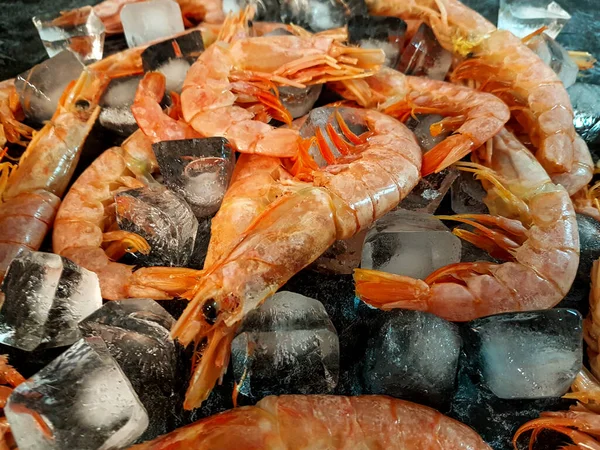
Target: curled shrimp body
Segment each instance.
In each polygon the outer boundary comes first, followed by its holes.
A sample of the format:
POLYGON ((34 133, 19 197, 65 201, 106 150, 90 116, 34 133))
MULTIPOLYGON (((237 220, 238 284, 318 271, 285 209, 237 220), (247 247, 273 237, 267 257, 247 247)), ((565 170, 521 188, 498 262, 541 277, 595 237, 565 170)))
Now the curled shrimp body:
POLYGON ((0 149, 2 149, 7 142, 25 146, 33 134, 34 130, 30 127, 21 123, 24 118, 19 99, 14 84, 14 79, 0 82, 0 149))
POLYGON ((278 397, 271 396, 263 399, 254 406, 236 408, 202 420, 146 443, 134 446, 132 450, 222 449, 259 448, 264 450, 307 449, 367 449, 462 450, 489 450, 489 446, 471 428, 442 414, 431 408, 406 401, 383 396, 357 396, 353 397, 309 395, 285 395, 278 397))
POLYGON ((540 165, 513 135, 504 130, 493 139, 492 161, 484 166, 467 164, 462 166, 477 174, 488 194, 486 201, 492 215, 465 215, 442 217, 446 219, 461 221, 474 227, 474 231, 454 230, 458 236, 508 261, 502 264, 484 262, 451 264, 436 271, 423 280, 369 270, 355 269, 356 289, 358 296, 369 304, 385 309, 396 307, 428 311, 452 321, 464 321, 501 312, 544 309, 554 306, 567 294, 574 279, 579 261, 579 239, 575 213, 568 194, 563 187, 554 184, 540 165))
POLYGON ((479 83, 479 88, 498 96, 510 106, 514 118, 518 121, 536 149, 535 155, 555 183, 563 185, 571 195, 591 181, 593 165, 587 146, 575 131, 573 124, 573 112, 569 97, 564 86, 553 70, 549 67, 518 38, 508 31, 498 30, 488 21, 456 0, 421 0, 399 1, 367 0, 371 13, 394 15, 409 19, 422 19, 432 27, 441 45, 463 60, 450 76, 453 81, 474 80, 479 83))

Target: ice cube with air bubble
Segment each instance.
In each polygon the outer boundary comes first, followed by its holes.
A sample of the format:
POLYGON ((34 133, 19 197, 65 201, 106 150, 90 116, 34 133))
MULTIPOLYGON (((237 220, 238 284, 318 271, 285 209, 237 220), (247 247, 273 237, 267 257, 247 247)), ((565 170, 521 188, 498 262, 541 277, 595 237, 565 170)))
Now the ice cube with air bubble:
POLYGON ((422 76, 437 80, 444 80, 450 68, 452 61, 452 54, 447 50, 443 48, 437 40, 432 29, 423 23, 419 28, 405 48, 401 56, 398 66, 398 70, 408 75, 417 76, 422 76))
POLYGON ((579 72, 579 68, 575 61, 570 56, 566 49, 544 32, 527 40, 526 45, 532 50, 549 66, 553 69, 563 83, 566 89, 574 84, 579 72))
POLYGON ((337 383, 339 367, 339 342, 337 334, 322 304, 317 300, 298 294, 287 291, 281 291, 269 298, 258 308, 248 314, 232 343, 232 359, 233 373, 241 396, 255 401, 267 395, 292 394, 321 394, 332 393, 337 383))
POLYGON ((81 267, 66 258, 50 253, 25 251, 13 259, 0 288, 4 295, 4 300, 0 314, 0 343, 26 351, 70 345, 80 337, 78 322, 102 306, 102 301, 99 282, 96 274, 81 267))
POLYGON ((546 0, 500 0, 500 4, 498 16, 498 28, 509 31, 520 38, 527 36, 545 26, 546 28, 545 32, 554 40, 572 16, 562 8, 560 4, 554 1, 546 0))
POLYGON ((278 88, 280 100, 283 105, 289 112, 294 119, 305 115, 310 111, 317 100, 322 90, 323 85, 321 84, 301 88, 290 86, 282 86, 278 88))
POLYGON ((314 262, 310 267, 317 272, 332 274, 352 274, 354 270, 360 265, 362 251, 367 230, 362 230, 350 238, 342 240, 337 240, 320 256, 314 262))
POLYGON ((121 10, 120 16, 127 44, 131 48, 140 46, 146 43, 173 36, 184 31, 184 26, 181 9, 178 3, 172 0, 150 0, 141 2, 125 4, 121 10))
POLYGON ((361 261, 361 267, 415 278, 424 279, 434 271, 446 265, 459 262, 461 254, 461 242, 440 220, 428 214, 417 212, 397 209, 378 219, 366 235, 361 261))
POLYGON ((600 86, 586 83, 576 83, 567 90, 570 98, 574 113, 574 117, 573 122, 576 130, 588 145, 600 143, 600 86))
POLYGON ((222 9, 225 14, 232 13, 236 14, 242 11, 249 6, 254 7, 255 13, 253 20, 264 22, 281 22, 279 0, 223 0, 222 5, 222 9))
POLYGON ((476 179, 472 173, 460 171, 459 175, 451 187, 451 209, 457 214, 488 214, 488 209, 483 200, 487 194, 480 181, 476 179))
POLYGON ((142 76, 130 76, 113 79, 108 85, 100 100, 101 111, 98 119, 100 124, 104 127, 119 134, 124 137, 129 136, 138 128, 135 118, 131 110, 137 88, 142 76))
POLYGON ((60 99, 70 82, 79 78, 84 68, 83 63, 74 53, 68 50, 63 51, 17 76, 14 84, 19 97, 21 105, 26 116, 35 122, 42 123, 51 119, 57 108, 60 99))
POLYGON ((141 252, 137 255, 144 265, 186 266, 189 261, 193 251, 198 226, 198 222, 191 209, 182 197, 155 182, 153 186, 124 191, 115 195, 117 222, 121 230, 137 234, 146 240, 150 247, 149 255, 141 252))
POLYGON ((198 219, 210 216, 218 210, 231 180, 235 161, 234 152, 226 139, 221 137, 168 141, 163 141, 153 145, 153 150, 156 156, 163 179, 167 186, 185 199, 198 219))
POLYGON ((351 0, 347 1, 339 0, 332 0, 328 1, 318 0, 280 0, 280 12, 282 21, 286 23, 292 23, 316 32, 345 26, 350 18, 357 15, 368 15, 368 10, 364 0, 351 0))
POLYGON ((389 67, 396 68, 404 45, 404 40, 407 27, 406 23, 400 18, 384 16, 356 16, 349 19, 348 24, 349 42, 364 48, 382 49, 386 55, 385 65, 389 67))
POLYGON ((93 337, 79 340, 73 346, 28 380, 17 387, 9 397, 4 411, 19 448, 24 450, 53 449, 59 450, 69 448, 81 450, 94 450, 126 447, 142 435, 148 424, 148 416, 131 384, 100 338, 93 337))

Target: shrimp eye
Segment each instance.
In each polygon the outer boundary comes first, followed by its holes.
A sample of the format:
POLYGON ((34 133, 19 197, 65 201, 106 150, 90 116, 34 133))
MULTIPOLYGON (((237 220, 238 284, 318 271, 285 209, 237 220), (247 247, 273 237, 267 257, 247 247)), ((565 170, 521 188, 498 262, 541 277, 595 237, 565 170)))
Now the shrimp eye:
POLYGON ((87 110, 90 106, 90 102, 88 100, 84 99, 78 99, 75 104, 75 106, 79 109, 83 110, 87 110))
POLYGON ((202 312, 205 319, 208 324, 213 325, 216 321, 219 312, 217 303, 214 299, 210 298, 205 301, 202 307, 202 312))

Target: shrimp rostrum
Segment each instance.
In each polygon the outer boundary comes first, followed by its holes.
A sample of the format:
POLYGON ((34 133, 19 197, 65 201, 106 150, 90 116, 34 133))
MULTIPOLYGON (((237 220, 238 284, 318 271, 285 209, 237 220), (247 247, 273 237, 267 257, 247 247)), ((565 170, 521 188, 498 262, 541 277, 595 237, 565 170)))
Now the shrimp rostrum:
POLYGON ((428 311, 452 321, 464 321, 496 313, 550 308, 557 304, 568 292, 574 279, 579 261, 579 238, 575 213, 567 191, 561 186, 554 184, 534 157, 512 134, 505 130, 494 137, 491 161, 483 164, 465 163, 458 164, 462 169, 475 173, 487 191, 486 203, 492 215, 469 214, 439 217, 445 219, 456 220, 471 226, 474 230, 454 229, 455 234, 507 262, 499 264, 489 262, 457 263, 440 268, 423 280, 364 269, 355 269, 356 290, 359 297, 369 304, 383 309, 402 308, 428 311))

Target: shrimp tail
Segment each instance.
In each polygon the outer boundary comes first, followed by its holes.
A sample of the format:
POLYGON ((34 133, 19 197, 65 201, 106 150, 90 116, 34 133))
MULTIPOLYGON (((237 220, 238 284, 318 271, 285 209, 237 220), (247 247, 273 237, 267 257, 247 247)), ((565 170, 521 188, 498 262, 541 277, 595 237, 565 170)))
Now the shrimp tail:
POLYGON ((381 309, 387 309, 400 308, 416 310, 427 310, 426 298, 429 292, 429 286, 424 281, 400 275, 398 275, 366 269, 355 269, 354 274, 354 279, 356 286, 356 294, 364 302, 381 309))
POLYGON ((578 413, 572 412, 558 412, 554 413, 545 413, 549 416, 538 418, 526 423, 518 429, 513 438, 513 446, 518 450, 517 441, 522 434, 528 431, 533 431, 530 440, 530 447, 531 449, 541 431, 545 429, 551 430, 568 436, 578 448, 583 448, 591 450, 600 450, 600 442, 588 435, 571 427, 582 429, 588 428, 584 416, 590 413, 584 413, 580 418, 578 413))

